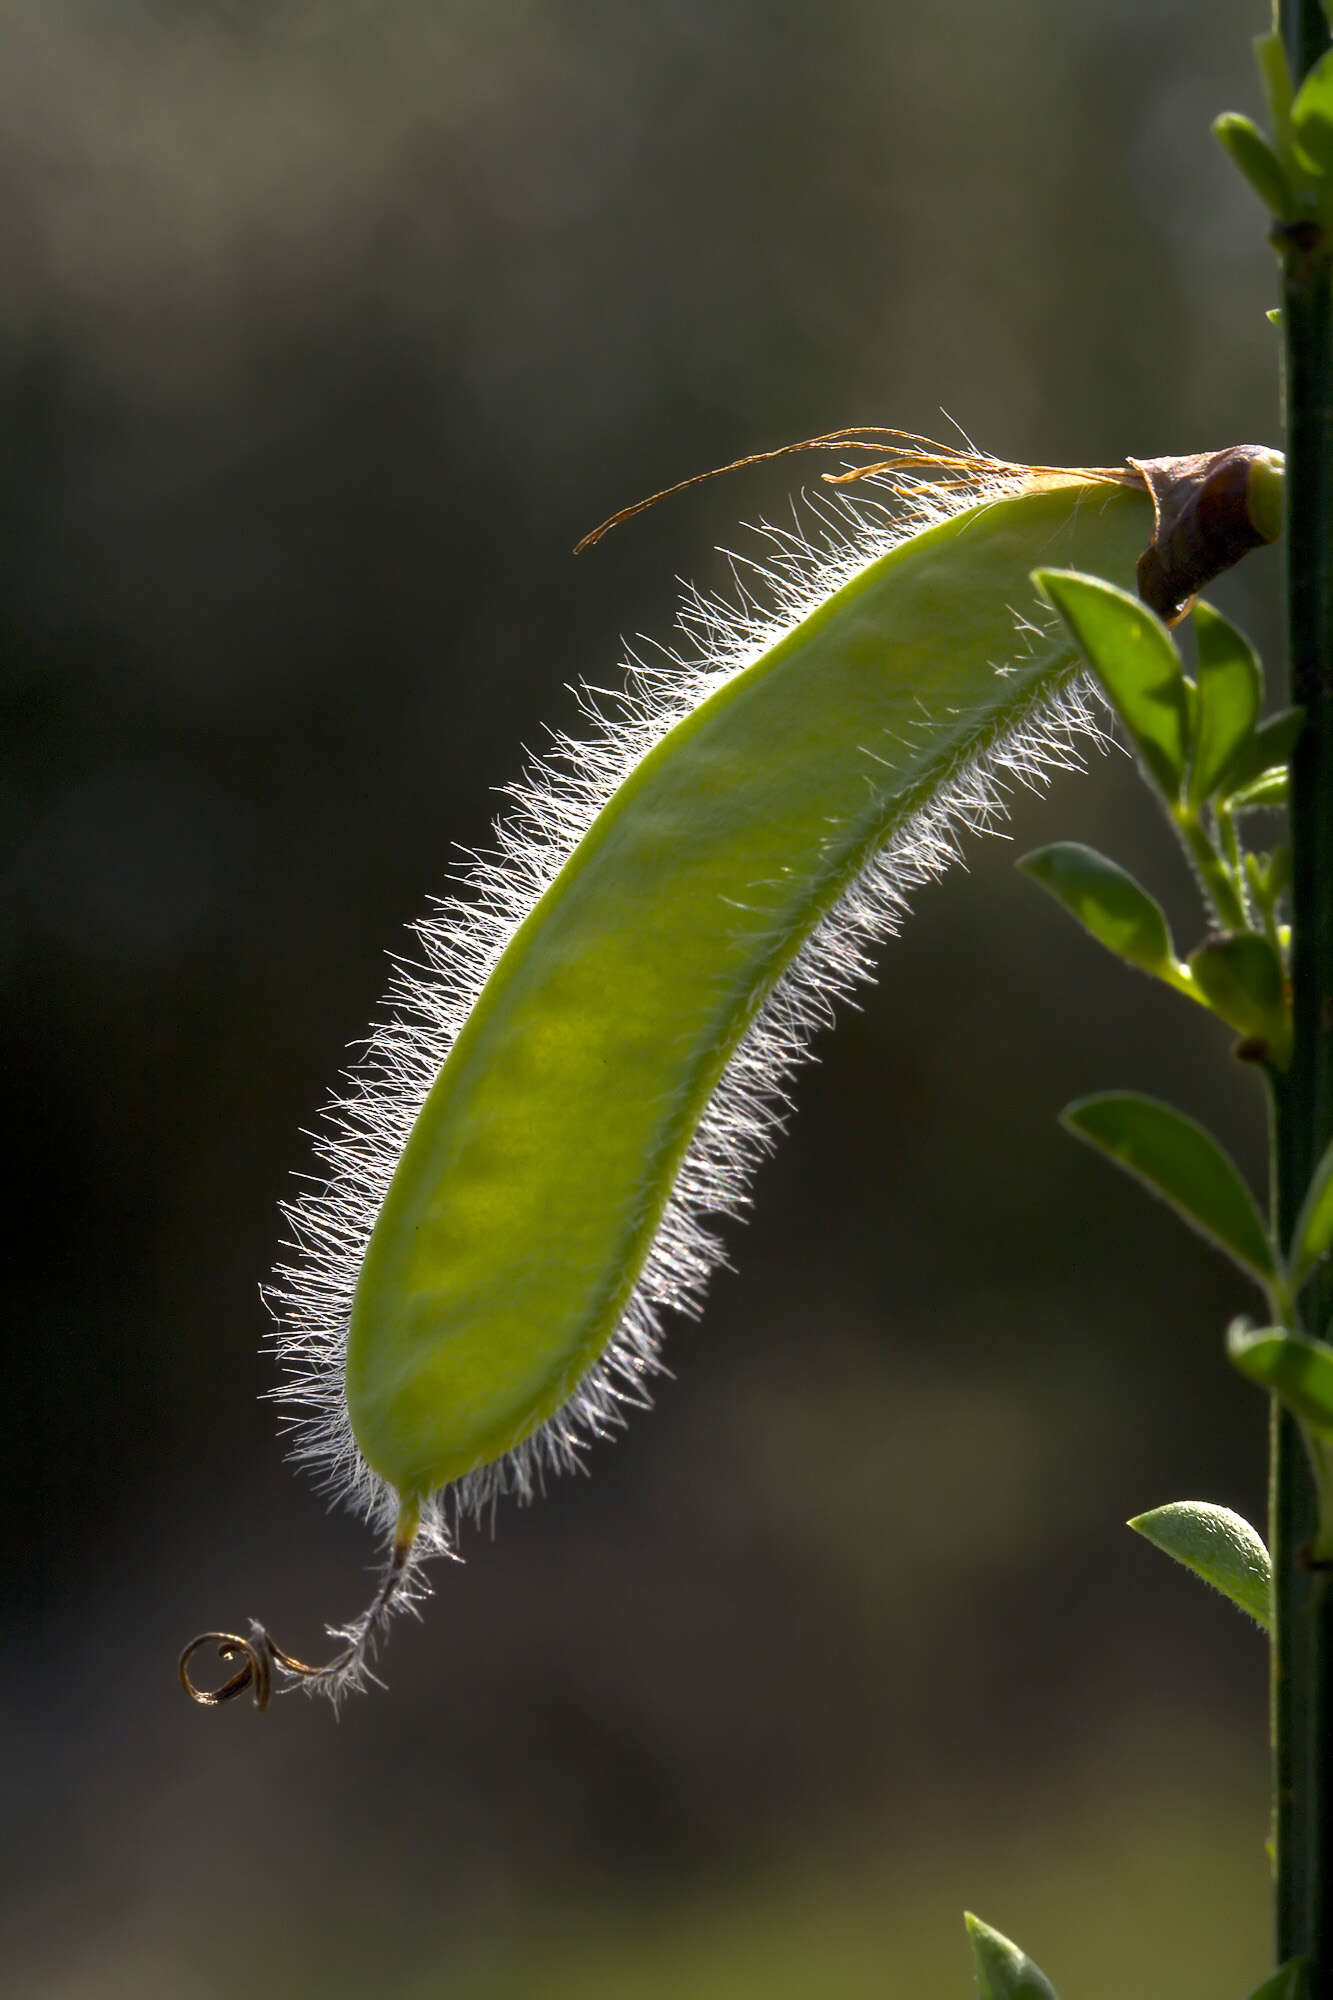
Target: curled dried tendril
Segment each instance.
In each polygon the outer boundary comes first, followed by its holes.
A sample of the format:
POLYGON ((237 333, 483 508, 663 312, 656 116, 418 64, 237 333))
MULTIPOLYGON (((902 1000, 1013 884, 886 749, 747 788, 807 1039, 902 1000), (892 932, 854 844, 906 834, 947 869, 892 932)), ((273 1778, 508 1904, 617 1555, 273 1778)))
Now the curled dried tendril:
POLYGON ((193 1702, 206 1707, 220 1707, 250 1691, 258 1711, 268 1707, 274 1689, 275 1672, 291 1687, 338 1689, 361 1683, 377 1635, 403 1588, 416 1535, 414 1530, 397 1535, 374 1600, 347 1631, 348 1643, 333 1659, 321 1665, 307 1664, 279 1647, 263 1625, 251 1620, 248 1636, 218 1631, 199 1633, 183 1650, 178 1661, 178 1680, 184 1692, 193 1702), (191 1665, 196 1655, 212 1645, 224 1667, 238 1660, 243 1663, 217 1688, 202 1687, 192 1676, 191 1665))
POLYGON ((272 1692, 274 1666, 297 1679, 325 1676, 347 1665, 347 1653, 324 1667, 312 1667, 277 1647, 264 1627, 252 1621, 248 1637, 220 1632, 208 1632, 198 1635, 183 1649, 178 1666, 179 1683, 191 1700, 203 1706, 223 1706, 252 1688, 255 1707, 260 1710, 267 1708, 272 1692), (245 1663, 215 1690, 201 1686, 193 1679, 189 1668, 196 1653, 213 1644, 224 1666, 241 1657, 245 1663))

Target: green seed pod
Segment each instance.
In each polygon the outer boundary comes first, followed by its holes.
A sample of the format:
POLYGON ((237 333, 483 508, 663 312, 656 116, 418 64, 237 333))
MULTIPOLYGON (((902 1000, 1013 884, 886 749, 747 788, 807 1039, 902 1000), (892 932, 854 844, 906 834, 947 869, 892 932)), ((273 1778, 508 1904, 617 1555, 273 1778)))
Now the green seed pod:
POLYGON ((245 1662, 224 1694, 286 1674, 335 1692, 358 1681, 386 1612, 412 1595, 416 1555, 452 1548, 456 1524, 510 1491, 523 1499, 641 1401, 658 1360, 664 1309, 697 1312, 720 1248, 709 1221, 744 1208, 750 1172, 781 1126, 787 1077, 837 1000, 868 975, 867 946, 896 928, 910 892, 954 857, 960 831, 990 823, 1007 780, 1025 783, 1070 757, 1071 730, 1087 727, 1074 644, 1029 581, 1035 563, 1065 564, 1130 581, 1155 511, 1138 472, 1050 472, 946 454, 944 487, 910 475, 934 463, 918 445, 888 464, 906 517, 887 525, 882 504, 839 496, 818 550, 771 532, 762 576, 777 609, 733 611, 695 598, 682 619, 695 656, 630 666, 624 695, 607 711, 585 698, 591 740, 565 740, 515 787, 496 850, 418 930, 427 965, 399 976, 324 1150, 328 1184, 287 1210, 298 1253, 273 1292, 300 1453, 394 1542, 382 1589, 328 1669, 303 1670, 256 1628, 248 1640, 206 1634, 245 1662))
POLYGON ((978 768, 1070 669, 1068 642, 1033 630, 1010 673, 998 673, 1031 552, 1057 539, 1124 567, 1146 532, 1142 494, 1064 488, 997 500, 920 533, 867 566, 751 663, 727 673, 633 766, 517 931, 467 1015, 420 1112, 378 1211, 351 1304, 345 1392, 352 1431, 369 1468, 415 1506, 458 1482, 465 1512, 487 1504, 498 1481, 527 1491, 540 1462, 567 1463, 579 1437, 606 1427, 655 1363, 663 1305, 696 1309, 717 1248, 696 1218, 736 1208, 753 1159, 770 1132, 779 1080, 830 1001, 860 973, 860 946, 948 852, 950 822, 983 814, 991 787, 978 768))

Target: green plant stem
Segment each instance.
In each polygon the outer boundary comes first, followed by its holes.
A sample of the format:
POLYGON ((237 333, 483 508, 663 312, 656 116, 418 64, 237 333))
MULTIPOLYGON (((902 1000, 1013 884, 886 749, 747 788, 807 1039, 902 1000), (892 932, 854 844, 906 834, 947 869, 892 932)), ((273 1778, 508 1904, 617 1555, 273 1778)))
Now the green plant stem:
POLYGON ((1199 880, 1223 930, 1236 933, 1247 928, 1247 919, 1238 888, 1194 808, 1189 806, 1176 806, 1171 811, 1199 880))
POLYGON ((1302 78, 1318 61, 1329 45, 1328 22, 1320 0, 1278 0, 1278 25, 1285 47, 1290 74, 1297 89, 1302 78))
MULTIPOLYGON (((1276 1209, 1281 1242, 1288 1242, 1299 1204, 1333 1122, 1333 308, 1329 243, 1313 226, 1278 243, 1282 260, 1287 470, 1287 574, 1290 699, 1306 708, 1306 723, 1292 760, 1291 810, 1294 1049, 1289 1074, 1274 1084, 1276 1209)), ((1333 1767, 1333 1593, 1328 1572, 1311 1572, 1304 1564, 1317 1530, 1317 1497, 1300 1434, 1291 1417, 1274 1413, 1270 1535, 1274 1567, 1273 1708, 1277 1959, 1309 1956, 1311 2000, 1333 2000, 1333 1767)), ((1297 82, 1328 45, 1328 27, 1318 0, 1281 0, 1280 29, 1297 82)), ((1306 1290, 1304 1305, 1308 1331, 1325 1337, 1333 1320, 1333 1285, 1326 1266, 1306 1290)))
POLYGON ((1223 804, 1216 806, 1215 816, 1219 841, 1247 923, 1251 920, 1249 904, 1252 899, 1247 896, 1247 887, 1241 845, 1234 818, 1223 804))

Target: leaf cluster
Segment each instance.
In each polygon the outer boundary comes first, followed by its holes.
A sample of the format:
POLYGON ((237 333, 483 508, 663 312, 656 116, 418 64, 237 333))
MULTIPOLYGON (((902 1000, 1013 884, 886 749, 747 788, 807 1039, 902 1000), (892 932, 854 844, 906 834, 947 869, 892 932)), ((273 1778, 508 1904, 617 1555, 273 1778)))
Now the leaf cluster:
POLYGON ((1311 231, 1322 235, 1333 223, 1333 51, 1323 56, 1295 90, 1281 36, 1275 32, 1256 39, 1254 51, 1271 127, 1271 138, 1244 114, 1225 112, 1214 122, 1213 131, 1230 158, 1275 220, 1276 233, 1311 231))
POLYGON ((1078 843, 1060 842, 1031 853, 1020 865, 1109 950, 1214 1013, 1240 1037, 1246 1056, 1282 1071, 1290 1058, 1291 1024, 1285 960, 1288 939, 1278 913, 1291 873, 1286 844, 1266 850, 1245 847, 1241 827, 1254 812, 1286 805, 1288 760, 1301 725, 1301 711, 1287 708, 1261 721, 1262 671, 1249 641, 1212 606, 1199 602, 1192 613, 1198 653, 1195 678, 1187 675, 1172 633, 1140 600, 1099 579, 1067 571, 1041 571, 1036 580, 1063 617, 1130 738, 1144 776, 1164 808, 1204 893, 1210 931, 1186 957, 1179 956, 1161 905, 1118 864, 1078 843))
MULTIPOLYGON (((1247 814, 1285 806, 1288 762, 1303 720, 1295 708, 1261 719, 1262 672, 1250 643, 1210 605, 1196 605, 1197 675, 1188 677, 1172 633, 1144 604, 1108 583, 1074 572, 1047 571, 1036 578, 1066 623, 1134 747, 1138 762, 1194 868, 1211 922, 1207 935, 1184 959, 1178 956, 1162 906, 1118 864, 1082 845, 1060 842, 1030 855, 1019 865, 1108 950, 1212 1012, 1240 1037, 1235 1052, 1272 1081, 1286 1069, 1292 1048, 1287 933, 1280 909, 1290 875, 1288 848, 1248 849, 1241 838, 1247 814)), ((1112 1091, 1082 1098, 1062 1114, 1067 1129, 1135 1178, 1262 1287, 1271 1323, 1256 1331, 1239 1319, 1230 1328, 1226 1351, 1240 1372, 1283 1402, 1302 1426, 1321 1498, 1321 1527, 1311 1554, 1320 1561, 1333 1555, 1333 1347, 1306 1335, 1298 1317, 1301 1290, 1333 1246, 1333 1146, 1317 1167, 1286 1246, 1280 1244, 1233 1160, 1203 1126, 1171 1106, 1134 1091, 1112 1091)), ((1227 1511, 1188 1501, 1130 1524, 1260 1619, 1253 1548, 1240 1546, 1227 1511)))

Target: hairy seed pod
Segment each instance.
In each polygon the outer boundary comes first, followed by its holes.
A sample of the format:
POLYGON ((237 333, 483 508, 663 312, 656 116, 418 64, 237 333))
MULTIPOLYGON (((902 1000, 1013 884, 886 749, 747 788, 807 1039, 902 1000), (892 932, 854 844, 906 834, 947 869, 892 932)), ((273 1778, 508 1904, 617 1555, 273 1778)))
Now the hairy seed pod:
MULTIPOLYGON (((696 1312, 720 1249, 710 1218, 737 1213, 787 1106, 785 1084, 832 1005, 869 974, 868 949, 956 853, 960 831, 987 826, 1008 783, 1071 760, 1072 731, 1091 727, 1066 629, 1037 594, 1029 574, 1036 565, 1077 567, 1127 584, 1156 518, 1168 534, 1162 573, 1197 587, 1177 550, 1200 474, 1172 481, 1167 461, 1101 471, 1024 468, 908 441, 870 468, 880 484, 825 504, 820 545, 767 530, 766 559, 755 567, 770 604, 736 609, 694 598, 682 622, 693 649, 628 667, 624 692, 608 709, 585 695, 588 740, 562 739, 514 788, 496 849, 418 929, 425 965, 397 975, 384 1021, 335 1109, 325 1185, 287 1210, 296 1252, 272 1292, 300 1453, 392 1539, 381 1589, 326 1668, 307 1669, 255 1627, 248 1638, 208 1634, 181 1661, 186 1688, 200 1699, 265 1698, 275 1675, 336 1694, 359 1681, 388 1612, 422 1588, 416 1559, 452 1547, 454 1525, 506 1492, 527 1498, 546 1472, 571 1466, 589 1439, 619 1425, 657 1367, 665 1308, 696 1312), (243 1664, 213 1696, 193 1685, 188 1663, 206 1641, 243 1664)), ((1212 495, 1223 453, 1204 465, 1202 490, 1212 495)))

